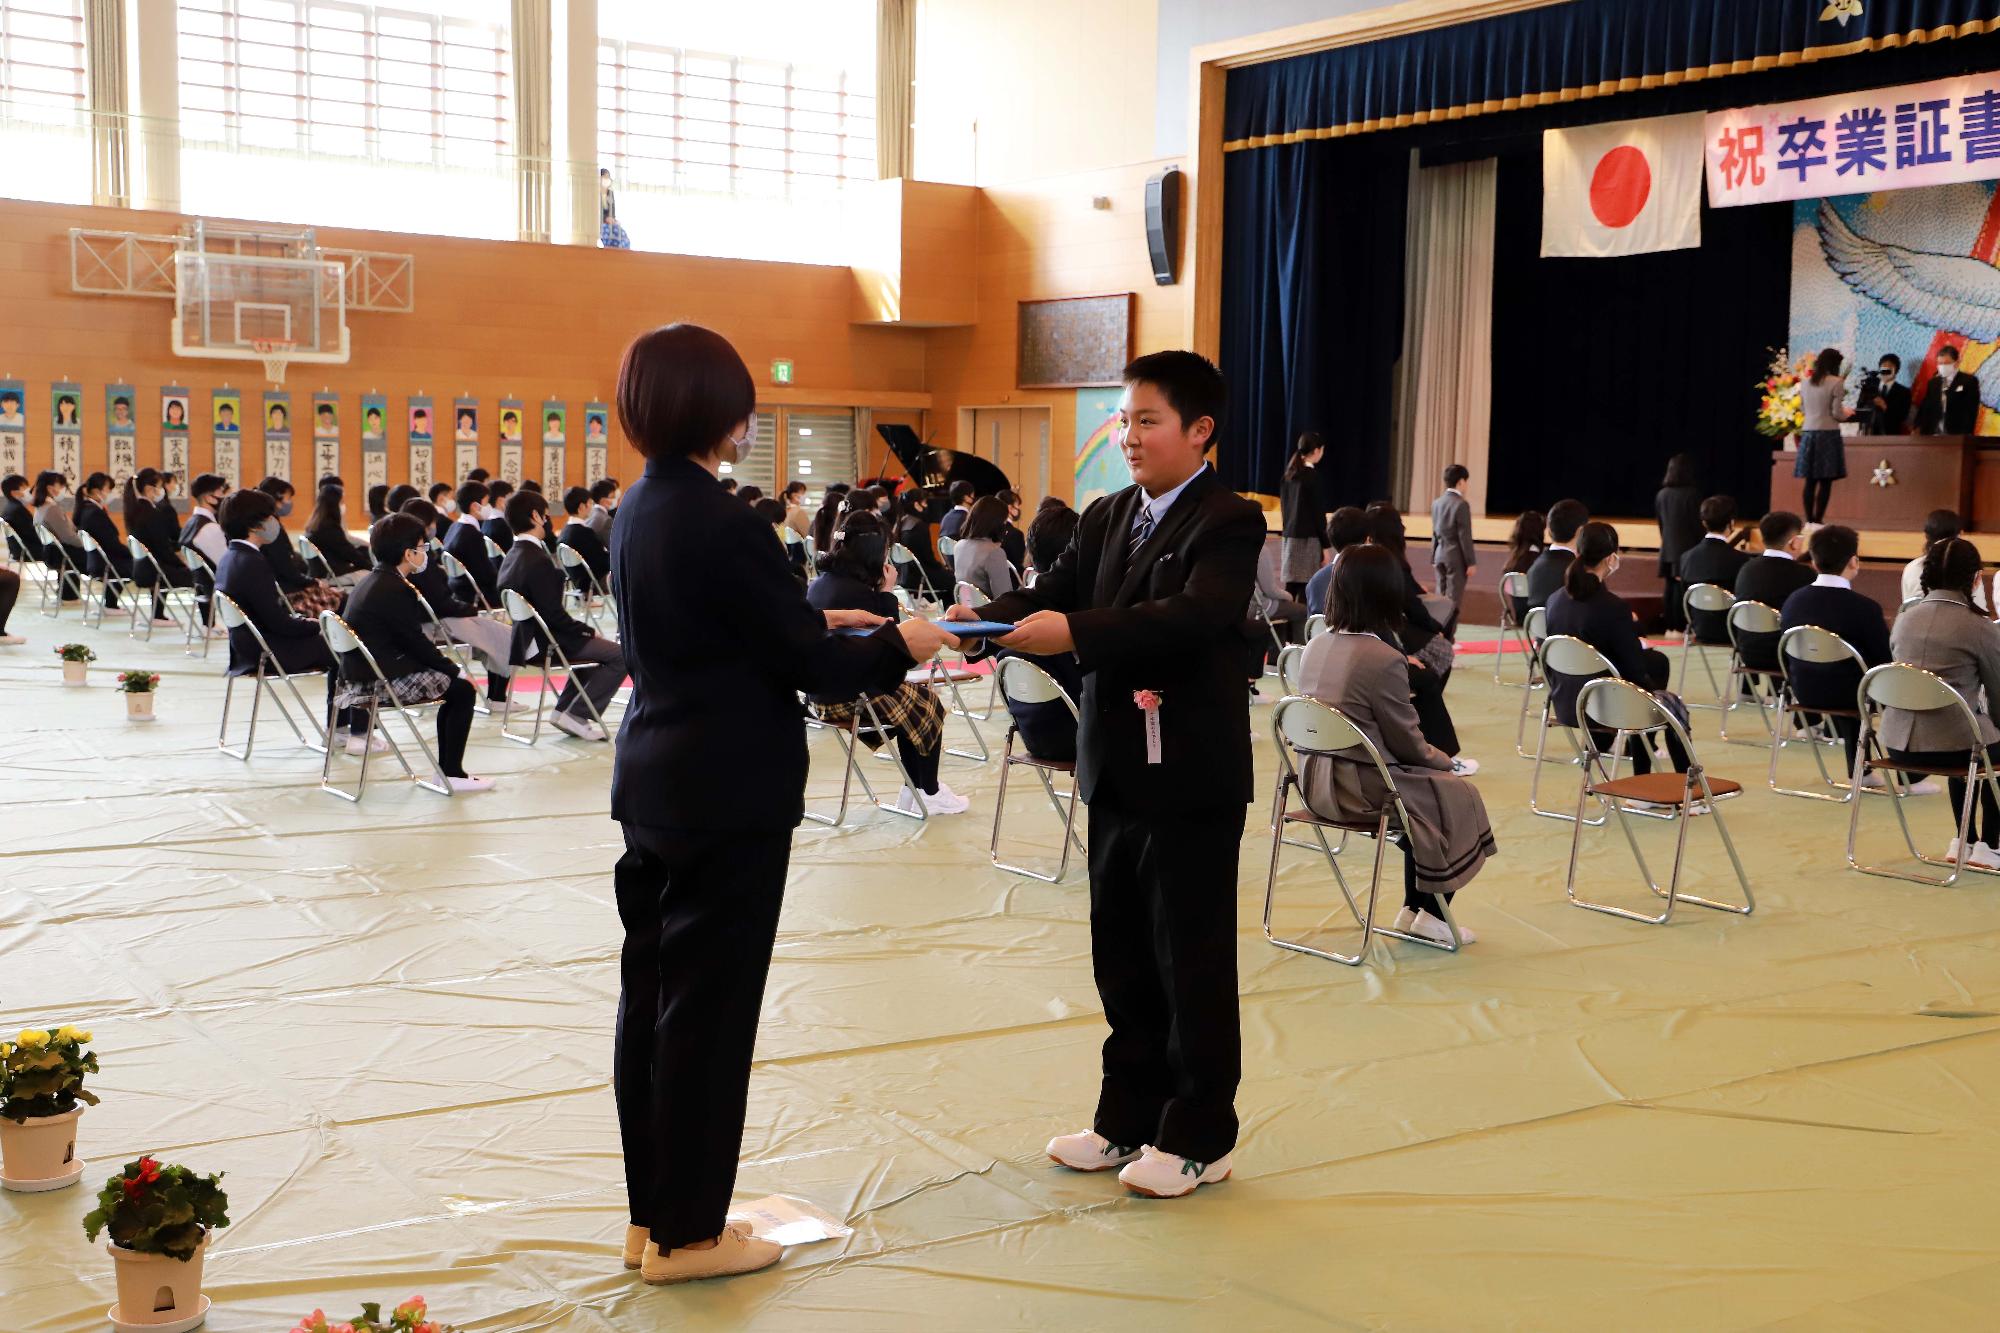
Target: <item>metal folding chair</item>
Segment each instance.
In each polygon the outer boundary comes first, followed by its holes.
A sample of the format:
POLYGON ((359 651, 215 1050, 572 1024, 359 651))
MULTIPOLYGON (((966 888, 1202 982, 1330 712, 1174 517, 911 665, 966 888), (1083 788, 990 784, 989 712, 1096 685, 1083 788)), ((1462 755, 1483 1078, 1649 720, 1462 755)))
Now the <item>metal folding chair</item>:
MULTIPOLYGON (((485 699, 484 681, 477 677, 485 670, 470 646, 452 636, 425 597, 419 592, 417 599, 430 625, 430 638, 459 666, 461 673, 468 682, 475 684, 474 712, 480 715, 489 715, 491 710, 485 699)), ((431 558, 442 561, 450 558, 448 553, 434 543, 431 558)))
POLYGON ((1803 709, 1792 686, 1790 661, 1830 664, 1849 661, 1864 675, 1868 666, 1859 651, 1839 636, 1818 626, 1802 625, 1782 632, 1777 649, 1779 672, 1776 705, 1776 723, 1772 728, 1767 786, 1777 794, 1843 804, 1853 799, 1855 788, 1847 781, 1830 774, 1824 752, 1827 747, 1839 748, 1842 742, 1827 720, 1834 715, 1859 719, 1858 709, 1803 709), (1792 743, 1790 734, 1795 722, 1806 732, 1804 740, 1818 767, 1822 784, 1831 791, 1784 788, 1778 784, 1779 754, 1792 743))
MULTIPOLYGON (((1530 809, 1537 815, 1567 821, 1577 817, 1565 811, 1540 807, 1538 801, 1539 784, 1546 758, 1546 742, 1552 722, 1571 744, 1572 756, 1563 763, 1582 766, 1587 752, 1575 733, 1586 729, 1579 724, 1575 729, 1562 723, 1555 717, 1553 672, 1573 677, 1616 676, 1616 669, 1604 655, 1580 639, 1565 635, 1549 635, 1542 641, 1539 653, 1541 675, 1546 685, 1534 758, 1536 766, 1531 782, 1530 809)), ((1601 814, 1591 824, 1598 826, 1604 824, 1605 816, 1601 814)))
MULTIPOLYGON (((1086 850, 1075 830, 1076 803, 1075 761, 1044 759, 1027 752, 1015 754, 1016 728, 1009 724, 989 849, 991 863, 997 868, 1049 883, 1059 883, 1066 875, 1071 846, 1081 852, 1086 850), (1054 875, 1000 860, 999 846, 1009 777, 1015 766, 1025 766, 1035 773, 1053 810, 1064 820, 1061 858, 1054 875), (1055 772, 1069 774, 1070 786, 1068 793, 1057 793, 1052 777, 1055 772)), ((1027 704, 1048 704, 1061 701, 1075 721, 1079 716, 1077 704, 1056 680, 1037 664, 1016 657, 1001 658, 995 670, 1003 700, 1027 704)))
POLYGON ((498 564, 504 560, 506 553, 496 541, 482 532, 481 537, 487 555, 494 563, 497 571, 498 564))
POLYGON ((1354 967, 1365 962, 1371 936, 1383 935, 1456 954, 1463 944, 1449 901, 1438 901, 1451 938, 1449 944, 1374 923, 1386 849, 1391 839, 1402 840, 1411 822, 1393 775, 1369 737, 1336 709, 1312 698, 1291 697, 1280 701, 1273 711, 1272 728, 1281 766, 1272 815, 1273 833, 1263 917, 1264 938, 1278 947, 1354 967), (1361 944, 1351 956, 1276 935, 1273 925, 1281 847, 1302 845, 1284 835, 1290 824, 1310 827, 1351 916, 1362 931, 1361 944), (1301 770, 1303 761, 1315 758, 1334 763, 1354 763, 1373 767, 1386 793, 1381 807, 1371 818, 1347 821, 1325 818, 1302 805, 1294 809, 1289 798, 1294 791, 1302 792, 1301 770), (1328 829, 1357 833, 1375 840, 1375 849, 1365 911, 1357 903, 1324 832, 1328 829))
POLYGON ((1695 651, 1715 646, 1730 647, 1729 643, 1711 644, 1696 638, 1692 613, 1696 610, 1711 612, 1726 612, 1735 601, 1733 592, 1713 584, 1699 583, 1688 586, 1684 592, 1682 611, 1684 624, 1681 647, 1678 692, 1687 701, 1688 660, 1691 654, 1698 655, 1716 698, 1715 703, 1687 704, 1692 707, 1720 709, 1726 703, 1706 652, 1695 651))
POLYGON ((849 806, 853 780, 858 776, 868 802, 878 809, 923 823, 928 822, 928 810, 919 792, 916 811, 906 810, 894 802, 885 802, 876 796, 865 772, 860 766, 858 751, 864 747, 858 736, 866 720, 866 729, 881 738, 881 746, 901 777, 903 788, 917 791, 895 745, 895 726, 883 721, 870 696, 862 693, 856 700, 857 713, 844 722, 830 721, 820 711, 820 705, 806 699, 808 715, 818 722, 821 728, 835 733, 843 750, 844 766, 840 804, 834 816, 828 817, 807 808, 803 817, 813 822, 834 827, 842 826, 849 806))
POLYGON ((1899 603, 1897 615, 1899 615, 1924 600, 1924 595, 1920 594, 1905 598, 1899 603))
MULTIPOLYGON (((365 705, 367 717, 366 737, 380 730, 405 773, 419 786, 450 798, 453 794, 450 783, 419 723, 418 713, 441 706, 442 700, 404 702, 380 668, 372 653, 336 612, 324 610, 319 617, 322 633, 338 664, 347 661, 347 654, 358 653, 377 683, 378 691, 365 705), (384 693, 403 720, 422 753, 433 778, 419 777, 381 715, 380 702, 384 693)), ((371 747, 364 745, 360 757, 360 773, 355 791, 351 792, 332 784, 331 772, 336 746, 329 743, 324 748, 321 789, 351 802, 358 802, 365 790, 371 747)))
POLYGON ((1523 685, 1523 693, 1517 721, 1516 748, 1517 756, 1526 759, 1537 759, 1524 747, 1525 729, 1534 691, 1546 689, 1546 681, 1542 674, 1540 653, 1542 644, 1546 637, 1546 609, 1542 607, 1531 607, 1523 619, 1522 628, 1528 654, 1526 675, 1523 685))
POLYGON ((1533 674, 1533 647, 1528 643, 1522 621, 1516 618, 1514 607, 1515 599, 1525 599, 1528 595, 1528 582, 1526 572, 1511 571, 1501 574, 1498 593, 1500 610, 1499 627, 1495 646, 1494 683, 1503 684, 1502 671, 1510 637, 1529 664, 1529 675, 1533 674))
POLYGON ((136 627, 137 601, 132 595, 132 581, 119 574, 108 552, 89 532, 78 530, 79 541, 87 556, 82 613, 84 624, 102 629, 106 608, 104 598, 115 596, 123 600, 125 610, 133 623, 127 628, 136 627))
POLYGON ((1571 905, 1647 924, 1667 924, 1678 902, 1746 916, 1755 911, 1754 895, 1718 806, 1721 798, 1741 793, 1741 783, 1707 774, 1686 731, 1652 694, 1615 676, 1587 681, 1577 701, 1579 720, 1613 733, 1610 759, 1597 747, 1593 726, 1580 726, 1586 755, 1580 779, 1565 889, 1571 905), (1579 897, 1576 882, 1586 803, 1593 798, 1617 820, 1649 891, 1666 901, 1657 916, 1579 897), (1713 819, 1743 893, 1740 905, 1687 893, 1680 889, 1689 822, 1698 815, 1713 819), (1668 817, 1677 825, 1672 873, 1664 889, 1654 880, 1625 811, 1626 802, 1634 800, 1672 809, 1668 817), (1674 735, 1690 756, 1687 772, 1615 776, 1616 760, 1630 737, 1647 738, 1660 731, 1674 735))
POLYGON ((1321 634, 1327 632, 1328 626, 1327 617, 1323 614, 1313 614, 1308 616, 1305 625, 1305 639, 1308 644, 1321 634))
POLYGON ((1779 634, 1783 625, 1778 612, 1766 604, 1752 600, 1734 601, 1726 615, 1725 625, 1730 644, 1730 655, 1723 683, 1724 702, 1717 737, 1724 742, 1730 741, 1727 731, 1731 715, 1742 705, 1741 690, 1747 687, 1761 722, 1769 733, 1774 731, 1771 714, 1776 702, 1775 673, 1745 662, 1741 636, 1747 634, 1779 634))
POLYGON ((323 754, 330 743, 331 717, 325 719, 325 726, 314 720, 314 712, 299 693, 293 681, 306 676, 324 677, 325 671, 286 673, 260 630, 230 597, 218 591, 214 594, 217 614, 227 629, 247 629, 257 643, 258 659, 253 670, 233 668, 226 674, 225 694, 216 747, 225 754, 247 762, 251 756, 260 706, 267 680, 282 683, 291 694, 299 712, 296 719, 275 686, 271 690, 274 703, 301 745, 323 754), (241 750, 229 748, 228 725, 235 682, 244 675, 254 676, 255 683, 247 733, 241 750), (298 724, 302 717, 313 736, 311 740, 298 724))
POLYGON ((898 542, 890 548, 890 560, 900 570, 907 567, 914 567, 918 573, 920 586, 928 600, 936 603, 942 600, 930 578, 927 570, 908 547, 898 542))
POLYGON ((332 582, 335 577, 330 565, 315 543, 305 533, 300 533, 294 539, 297 552, 309 575, 332 582))
MULTIPOLYGON (((45 598, 41 609, 44 614, 52 618, 59 618, 62 604, 62 592, 75 587, 82 602, 82 616, 86 625, 90 623, 88 589, 86 578, 69 557, 67 549, 53 537, 43 525, 36 523, 33 528, 36 539, 42 543, 44 552, 54 552, 54 563, 49 565, 54 575, 56 592, 53 598, 45 598)), ((45 554, 44 563, 49 563, 45 554)))
POLYGON ((1276 671, 1283 696, 1301 695, 1303 691, 1299 685, 1299 674, 1306 649, 1304 645, 1289 645, 1282 649, 1277 658, 1276 671))
POLYGON ((554 544, 558 561, 565 578, 565 597, 575 596, 579 603, 582 617, 594 630, 598 630, 597 613, 599 605, 608 605, 608 598, 601 583, 585 559, 570 545, 558 542, 554 544), (571 575, 579 570, 585 582, 584 590, 579 591, 571 575))
POLYGON ((471 576, 461 560, 447 549, 441 549, 437 556, 441 570, 451 584, 462 581, 471 588, 476 609, 490 614, 494 609, 475 580, 471 576))
MULTIPOLYGON (((542 644, 540 660, 514 664, 517 673, 523 667, 537 670, 539 681, 532 732, 524 737, 511 730, 517 710, 517 700, 512 697, 500 733, 509 740, 531 746, 537 743, 544 719, 550 685, 551 661, 568 677, 574 680, 579 672, 597 668, 600 664, 594 662, 572 663, 532 605, 520 592, 510 588, 501 588, 502 600, 506 613, 515 624, 531 623, 540 635, 542 644)), ((580 684, 577 697, 605 735, 607 743, 611 740, 612 730, 580 684)))
POLYGON ((201 641, 201 656, 206 660, 214 637, 210 632, 215 626, 215 614, 212 600, 205 618, 200 612, 200 586, 205 578, 211 591, 216 587, 216 569, 198 549, 188 544, 180 548, 182 556, 195 576, 197 613, 188 620, 185 655, 194 656, 194 641, 198 636, 201 641))
POLYGON ((972 582, 961 580, 954 585, 953 599, 956 604, 974 609, 984 605, 991 599, 972 582))
POLYGON ((52 601, 60 611, 60 572, 47 565, 40 554, 30 552, 25 543, 11 525, 0 523, 0 537, 4 537, 6 551, 9 562, 17 566, 24 577, 30 578, 35 582, 40 600, 39 609, 45 614, 56 614, 49 611, 52 601))
MULTIPOLYGON (((191 655, 192 634, 189 625, 199 619, 198 594, 192 584, 177 585, 168 578, 167 572, 139 538, 127 537, 126 546, 133 563, 133 585, 136 593, 147 593, 162 606, 176 625, 184 630, 191 655), (139 575, 149 566, 154 573, 151 587, 141 586, 139 575), (186 600, 186 616, 175 609, 176 596, 186 600)), ((140 617, 135 612, 130 633, 150 643, 155 628, 149 606, 147 615, 140 617), (145 631, 142 636, 138 632, 142 622, 145 631)))
POLYGON ((940 535, 936 544, 940 559, 948 565, 952 562, 957 544, 957 539, 940 535))
POLYGON ((1915 861, 1952 869, 1945 877, 1928 876, 1859 861, 1856 848, 1863 801, 1851 801, 1846 855, 1849 866, 1864 873, 1937 887, 1953 886, 1967 868, 1984 875, 2000 873, 1970 862, 1972 813, 1983 791, 2000 800, 2000 781, 1987 754, 1973 710, 1959 693, 1936 674, 1908 663, 1889 663, 1867 670, 1856 693, 1860 724, 1853 784, 1858 789, 1869 771, 1883 772, 1905 845, 1915 861), (1913 712, 1950 711, 1962 723, 1969 754, 1964 768, 1911 764, 1891 760, 1880 740, 1880 714, 1886 707, 1913 712), (1959 818, 1957 859, 1932 857, 1918 850, 1903 809, 1904 781, 1911 775, 1964 779, 1965 791, 1959 818))

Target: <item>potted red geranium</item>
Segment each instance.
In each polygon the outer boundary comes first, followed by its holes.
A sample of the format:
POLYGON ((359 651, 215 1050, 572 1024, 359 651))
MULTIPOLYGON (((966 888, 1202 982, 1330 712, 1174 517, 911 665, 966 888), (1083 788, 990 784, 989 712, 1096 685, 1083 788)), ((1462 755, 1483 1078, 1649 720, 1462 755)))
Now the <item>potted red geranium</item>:
POLYGON ((364 1303, 358 1316, 346 1321, 331 1319, 319 1308, 302 1318, 290 1333, 454 1333, 450 1326, 431 1320, 423 1296, 413 1295, 385 1316, 378 1303, 364 1303))
POLYGON ((97 1055, 85 1049, 92 1034, 67 1025, 54 1030, 24 1029, 13 1042, 0 1042, 0 1186, 15 1192, 43 1192, 69 1186, 81 1176, 86 1164, 76 1157, 77 1122, 86 1105, 95 1105, 99 1099, 84 1087, 84 1075, 98 1072, 97 1055))
POLYGON ((227 1198, 220 1186, 221 1174, 200 1176, 180 1165, 162 1164, 148 1155, 126 1165, 120 1174, 110 1178, 100 1192, 97 1208, 84 1218, 85 1234, 93 1241, 106 1231, 106 1249, 114 1261, 118 1302, 107 1314, 115 1329, 152 1333, 186 1333, 202 1324, 211 1303, 201 1292, 204 1253, 215 1230, 228 1225, 227 1198))
POLYGON ((62 661, 63 679, 65 686, 84 686, 87 682, 88 664, 96 659, 96 653, 86 644, 71 643, 59 646, 54 651, 62 661))
POLYGON ((154 717, 154 695, 162 678, 158 674, 140 670, 129 670, 120 673, 117 678, 120 691, 125 695, 129 718, 136 721, 152 721, 154 717))

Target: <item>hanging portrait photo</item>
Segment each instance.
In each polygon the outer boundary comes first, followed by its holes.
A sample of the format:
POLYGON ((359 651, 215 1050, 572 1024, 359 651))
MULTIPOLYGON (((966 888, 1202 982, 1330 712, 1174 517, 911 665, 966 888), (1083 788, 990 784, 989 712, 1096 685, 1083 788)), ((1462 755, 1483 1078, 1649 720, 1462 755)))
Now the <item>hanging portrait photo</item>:
POLYGON ((500 437, 502 441, 519 442, 522 438, 522 430, 521 413, 519 407, 509 408, 503 406, 500 417, 500 437))
POLYGON ((0 473, 11 474, 26 473, 26 440, 25 385, 19 381, 0 381, 0 473))
POLYGON ((607 413, 603 411, 586 411, 586 444, 608 444, 607 425, 607 413))
POLYGON ((136 442, 136 416, 134 410, 135 392, 131 385, 115 384, 106 387, 107 415, 107 470, 120 486, 137 471, 136 442))
POLYGON ((545 443, 560 444, 566 440, 566 411, 560 403, 544 403, 542 413, 542 438, 545 443))
POLYGON ((313 433, 319 437, 338 437, 339 432, 337 399, 326 397, 316 397, 314 403, 313 433))
POLYGON ((170 388, 162 393, 161 423, 163 431, 185 433, 189 428, 189 418, 190 402, 188 393, 184 389, 170 388))
POLYGON ((217 392, 212 399, 212 426, 217 435, 239 435, 241 431, 241 395, 234 392, 217 392))
POLYGON ((80 385, 60 384, 55 387, 53 395, 52 428, 58 432, 80 433, 82 429, 80 385))
POLYGON ((64 474, 74 486, 83 476, 81 386, 71 381, 52 385, 52 465, 55 470, 64 474))
POLYGON ((478 407, 476 403, 468 400, 459 400, 454 406, 454 440, 458 442, 478 442, 478 407))
POLYGON ((408 435, 412 442, 429 443, 433 438, 433 424, 429 399, 419 400, 413 399, 410 404, 408 422, 408 435))

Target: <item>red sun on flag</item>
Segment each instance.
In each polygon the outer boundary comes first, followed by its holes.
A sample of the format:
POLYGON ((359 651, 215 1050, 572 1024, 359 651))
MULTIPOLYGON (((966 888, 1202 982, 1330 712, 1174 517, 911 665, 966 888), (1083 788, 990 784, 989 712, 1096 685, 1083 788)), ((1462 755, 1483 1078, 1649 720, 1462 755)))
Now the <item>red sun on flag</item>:
POLYGON ((1590 207, 1597 220, 1606 227, 1619 228, 1629 226, 1643 211, 1651 193, 1653 174, 1644 151, 1631 145, 1621 145, 1604 154, 1594 169, 1589 187, 1590 207))

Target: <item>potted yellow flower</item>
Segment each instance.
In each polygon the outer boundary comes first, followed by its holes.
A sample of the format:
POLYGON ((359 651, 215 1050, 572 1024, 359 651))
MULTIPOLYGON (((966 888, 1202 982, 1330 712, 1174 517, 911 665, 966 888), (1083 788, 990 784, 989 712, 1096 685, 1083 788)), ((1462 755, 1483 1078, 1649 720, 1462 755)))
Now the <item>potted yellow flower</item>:
POLYGON ((96 659, 94 651, 86 645, 78 643, 60 645, 54 650, 62 662, 64 686, 77 687, 85 686, 88 664, 96 659))
POLYGON ((201 1291, 204 1255, 215 1230, 228 1225, 226 1196, 220 1187, 221 1174, 199 1176, 181 1165, 162 1164, 148 1155, 128 1164, 99 1192, 98 1205, 82 1222, 89 1240, 107 1232, 104 1246, 114 1261, 118 1302, 107 1312, 114 1329, 151 1333, 186 1333, 202 1324, 212 1303, 201 1291))
POLYGON ((85 1049, 92 1034, 67 1025, 53 1031, 26 1028, 12 1043, 0 1042, 0 1187, 17 1192, 43 1192, 69 1186, 81 1176, 86 1164, 76 1157, 76 1126, 85 1105, 96 1105, 99 1099, 83 1086, 84 1075, 98 1072, 97 1055, 85 1049))
POLYGON ((162 677, 157 674, 139 670, 129 670, 120 673, 117 678, 120 690, 124 694, 128 709, 128 718, 135 721, 154 721, 154 695, 162 677))

